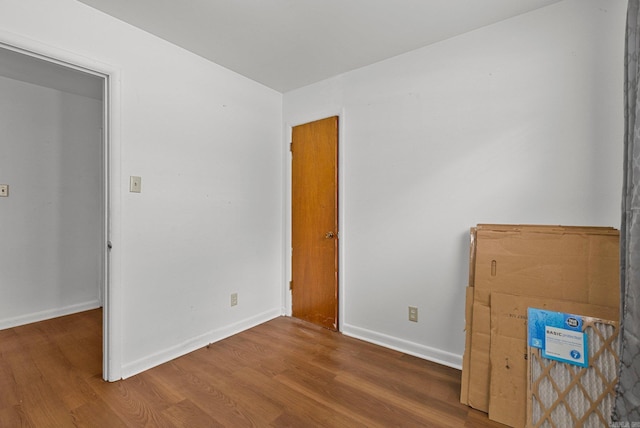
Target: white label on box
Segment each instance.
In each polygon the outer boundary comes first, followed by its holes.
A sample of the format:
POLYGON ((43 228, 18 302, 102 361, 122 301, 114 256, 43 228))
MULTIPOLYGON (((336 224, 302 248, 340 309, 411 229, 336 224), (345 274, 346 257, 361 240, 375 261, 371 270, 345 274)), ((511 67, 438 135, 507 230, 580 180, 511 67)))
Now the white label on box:
POLYGON ((582 366, 586 363, 585 357, 586 351, 585 333, 578 332, 550 326, 545 326, 545 339, 544 356, 582 366))

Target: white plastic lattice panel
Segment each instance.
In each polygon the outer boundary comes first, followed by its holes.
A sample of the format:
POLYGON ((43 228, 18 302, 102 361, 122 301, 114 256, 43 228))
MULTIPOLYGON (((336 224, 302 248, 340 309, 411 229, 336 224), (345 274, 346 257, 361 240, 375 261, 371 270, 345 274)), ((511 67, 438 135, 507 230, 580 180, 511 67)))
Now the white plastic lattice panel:
POLYGON ((589 366, 585 368, 541 357, 540 349, 529 347, 528 406, 527 426, 538 428, 572 428, 576 427, 597 428, 609 426, 616 385, 619 359, 618 352, 618 323, 589 317, 583 317, 583 331, 588 334, 589 366))

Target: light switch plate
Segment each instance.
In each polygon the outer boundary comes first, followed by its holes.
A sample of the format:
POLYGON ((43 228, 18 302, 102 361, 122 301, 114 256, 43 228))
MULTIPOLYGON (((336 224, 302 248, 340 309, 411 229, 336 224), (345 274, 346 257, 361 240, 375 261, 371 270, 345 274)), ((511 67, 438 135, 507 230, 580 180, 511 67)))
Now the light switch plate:
POLYGON ((137 193, 141 193, 141 177, 137 176, 130 176, 130 192, 137 193))
POLYGON ((0 184, 0 197, 8 197, 9 195, 9 185, 7 184, 0 184))

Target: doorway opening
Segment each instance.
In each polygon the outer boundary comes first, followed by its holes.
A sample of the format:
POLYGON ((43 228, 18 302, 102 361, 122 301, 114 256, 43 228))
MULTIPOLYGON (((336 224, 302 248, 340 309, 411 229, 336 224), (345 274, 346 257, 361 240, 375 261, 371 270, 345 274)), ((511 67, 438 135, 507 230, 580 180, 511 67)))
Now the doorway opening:
POLYGON ((10 226, 2 229, 0 241, 0 289, 5 297, 0 304, 0 328, 7 328, 103 307, 102 329, 103 333, 102 362, 104 380, 116 380, 109 372, 110 350, 109 322, 109 256, 108 251, 110 224, 109 172, 110 142, 110 75, 45 54, 48 48, 38 49, 25 48, 23 44, 0 41, 0 110, 0 126, 5 142, 0 160, 0 184, 5 184, 8 190, 0 202, 3 220, 10 226))

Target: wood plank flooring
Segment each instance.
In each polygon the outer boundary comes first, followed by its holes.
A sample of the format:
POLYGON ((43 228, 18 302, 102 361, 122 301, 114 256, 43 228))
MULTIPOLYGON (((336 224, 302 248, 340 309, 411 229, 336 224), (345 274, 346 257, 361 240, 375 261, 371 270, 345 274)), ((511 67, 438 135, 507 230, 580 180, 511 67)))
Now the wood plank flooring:
POLYGON ((362 427, 499 427, 504 426, 488 420, 486 415, 459 404, 460 371, 341 335, 292 318, 281 317, 125 380, 113 383, 104 382, 101 377, 102 311, 95 310, 0 331, 0 427, 362 427))

